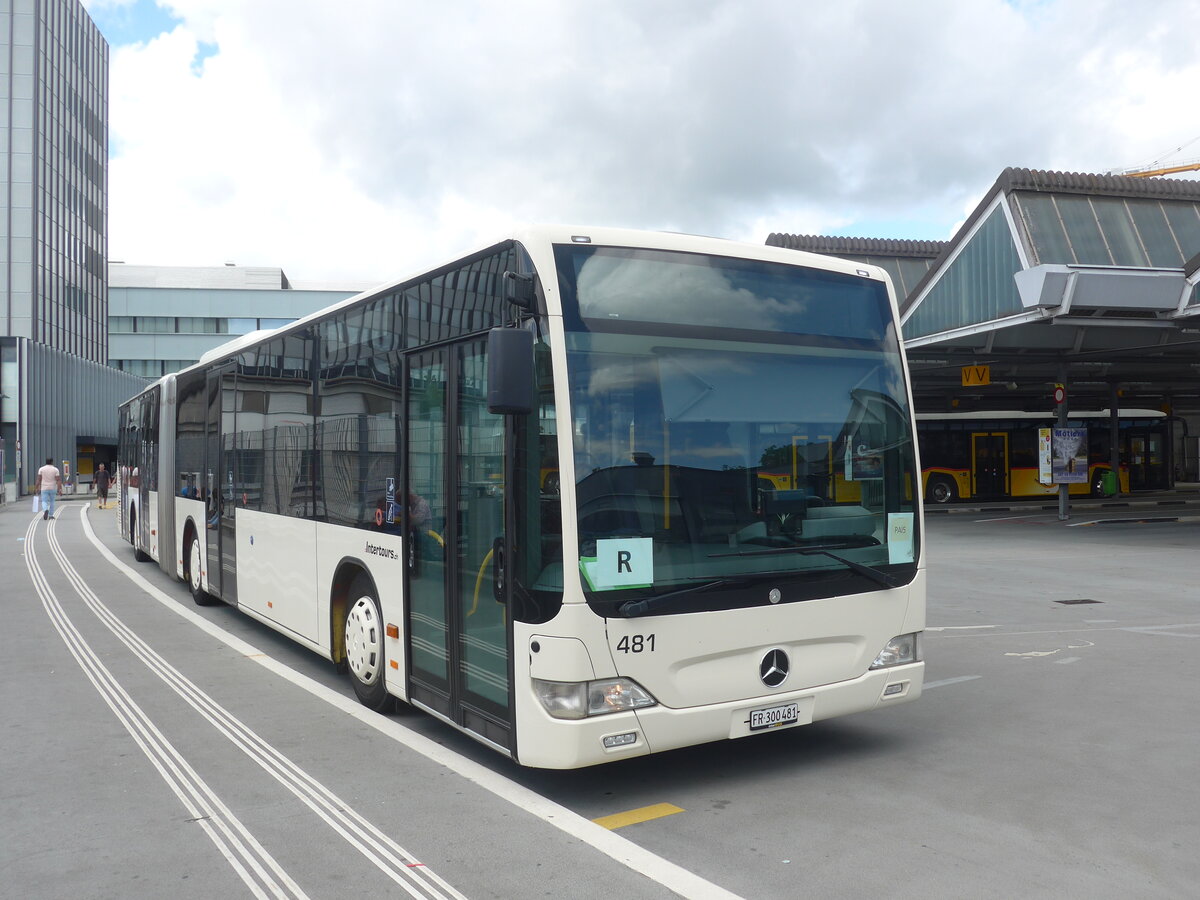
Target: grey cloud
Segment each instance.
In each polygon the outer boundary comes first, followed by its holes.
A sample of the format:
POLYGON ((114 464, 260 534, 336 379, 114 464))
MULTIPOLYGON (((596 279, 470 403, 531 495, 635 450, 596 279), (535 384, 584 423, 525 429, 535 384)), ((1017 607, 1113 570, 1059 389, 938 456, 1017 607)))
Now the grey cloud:
MULTIPOLYGON (((776 228, 791 231, 797 210, 818 210, 830 221, 899 220, 915 211, 950 225, 1006 165, 1092 169, 1112 162, 1135 138, 1102 114, 1105 98, 1123 94, 1122 65, 1196 66, 1194 52, 1178 35, 1196 32, 1200 11, 1181 0, 1146 0, 1132 19, 1117 0, 846 2, 821 4, 733 0, 591 3, 515 2, 439 5, 363 0, 351 10, 322 0, 261 0, 232 9, 216 0, 191 0, 176 7, 212 5, 220 53, 249 52, 263 60, 292 116, 305 123, 329 170, 347 175, 359 191, 409 215, 433 217, 446 194, 511 213, 513 219, 662 227, 728 236, 733 223, 777 214, 776 228)), ((255 85, 247 85, 245 102, 254 102, 255 85)))

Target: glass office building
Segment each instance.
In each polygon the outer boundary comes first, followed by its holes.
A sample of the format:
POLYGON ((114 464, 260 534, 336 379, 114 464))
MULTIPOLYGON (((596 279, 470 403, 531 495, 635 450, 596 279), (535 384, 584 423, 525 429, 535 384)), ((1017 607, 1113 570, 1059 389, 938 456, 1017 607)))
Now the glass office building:
POLYGON ((0 0, 0 437, 4 451, 4 482, 26 492, 39 465, 48 457, 69 462, 73 471, 88 468, 109 442, 115 444, 116 422, 111 406, 138 389, 139 380, 107 368, 106 241, 109 47, 79 0, 0 0))
POLYGON ((0 0, 0 42, 0 68, 7 91, 0 101, 7 108, 0 118, 1 177, 7 207, 0 244, 0 274, 5 290, 5 334, 25 338, 101 364, 107 360, 107 313, 105 306, 108 46, 78 0, 0 0))

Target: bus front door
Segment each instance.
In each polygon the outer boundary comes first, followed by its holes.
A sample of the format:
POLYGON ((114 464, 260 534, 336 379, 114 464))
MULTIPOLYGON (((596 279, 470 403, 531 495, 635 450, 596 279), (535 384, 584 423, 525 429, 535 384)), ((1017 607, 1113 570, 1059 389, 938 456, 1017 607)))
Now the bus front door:
POLYGON ((506 751, 511 747, 509 620, 495 583, 504 537, 504 503, 505 419, 487 411, 487 343, 476 341, 409 357, 407 385, 406 500, 408 509, 407 562, 409 697, 506 751))
POLYGON ((1008 435, 1002 432, 995 433, 973 433, 972 438, 973 476, 973 494, 978 497, 998 497, 1007 496, 1009 492, 1008 435))

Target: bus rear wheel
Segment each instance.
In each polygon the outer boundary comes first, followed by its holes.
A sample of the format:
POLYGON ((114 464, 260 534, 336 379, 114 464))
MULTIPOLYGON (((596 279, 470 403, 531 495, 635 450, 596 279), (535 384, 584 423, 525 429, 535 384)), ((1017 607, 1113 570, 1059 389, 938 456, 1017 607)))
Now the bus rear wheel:
POLYGON ((932 476, 927 483, 926 496, 926 501, 937 504, 944 504, 957 499, 957 489, 953 480, 944 476, 932 476))
POLYGON ((346 661, 357 699, 365 706, 374 711, 387 711, 391 705, 385 684, 384 628, 379 603, 367 578, 359 576, 351 584, 348 594, 348 604, 344 627, 346 661))
POLYGON ((131 513, 130 520, 130 539, 134 547, 134 557, 136 562, 146 562, 151 560, 151 557, 143 550, 138 546, 137 513, 131 513))

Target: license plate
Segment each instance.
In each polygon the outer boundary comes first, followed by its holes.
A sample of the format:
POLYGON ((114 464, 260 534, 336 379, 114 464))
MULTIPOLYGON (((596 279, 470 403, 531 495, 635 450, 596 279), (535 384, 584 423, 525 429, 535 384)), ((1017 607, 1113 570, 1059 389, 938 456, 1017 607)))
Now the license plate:
POLYGON ((794 724, 798 722, 798 705, 795 701, 787 704, 753 710, 750 713, 749 727, 751 731, 761 730, 794 724))

